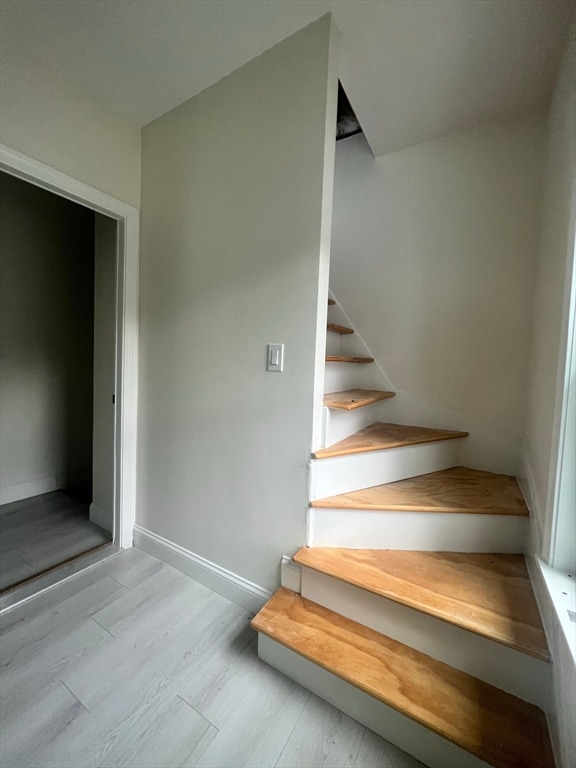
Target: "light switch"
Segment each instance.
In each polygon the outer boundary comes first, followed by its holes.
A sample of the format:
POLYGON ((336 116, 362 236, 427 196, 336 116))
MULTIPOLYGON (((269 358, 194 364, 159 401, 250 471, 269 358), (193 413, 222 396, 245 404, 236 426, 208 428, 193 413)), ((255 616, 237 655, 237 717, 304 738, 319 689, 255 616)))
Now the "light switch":
POLYGON ((284 348, 284 344, 268 344, 267 371, 282 372, 283 370, 284 348))

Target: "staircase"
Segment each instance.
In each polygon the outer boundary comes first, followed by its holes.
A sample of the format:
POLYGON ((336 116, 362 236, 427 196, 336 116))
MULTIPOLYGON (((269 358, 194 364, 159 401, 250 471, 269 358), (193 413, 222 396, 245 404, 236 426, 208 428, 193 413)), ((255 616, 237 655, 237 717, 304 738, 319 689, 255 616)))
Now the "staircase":
POLYGON ((369 373, 373 360, 361 342, 356 342, 339 307, 330 299, 326 363, 325 446, 313 453, 306 543, 283 574, 283 585, 251 623, 259 633, 259 657, 432 768, 553 768, 554 763, 544 711, 549 708, 550 660, 546 639, 523 556, 528 511, 515 478, 460 466, 459 448, 467 433, 385 422, 386 401, 395 393, 374 386, 377 377, 369 373))

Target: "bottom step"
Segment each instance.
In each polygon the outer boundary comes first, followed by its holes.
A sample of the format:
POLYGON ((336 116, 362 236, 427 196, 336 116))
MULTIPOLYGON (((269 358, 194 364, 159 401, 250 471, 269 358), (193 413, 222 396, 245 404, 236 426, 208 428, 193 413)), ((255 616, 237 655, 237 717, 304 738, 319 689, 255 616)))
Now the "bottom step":
POLYGON ((266 636, 259 649, 262 658, 378 733, 429 765, 441 768, 475 768, 486 765, 502 768, 550 768, 554 766, 544 714, 536 707, 379 633, 316 604, 285 588, 281 588, 252 621, 253 628, 266 636), (418 737, 410 736, 405 725, 399 726, 397 712, 415 721, 418 737), (426 728, 433 732, 425 745, 422 737, 426 728), (335 684, 328 679, 334 675, 342 679, 335 684), (314 669, 314 665, 329 671, 330 675, 314 669), (341 690, 343 694, 331 695, 331 690, 341 690), (297 657, 303 657, 314 664, 310 665, 297 657), (375 714, 374 706, 384 710, 375 714), (291 661, 292 651, 299 655, 291 661))

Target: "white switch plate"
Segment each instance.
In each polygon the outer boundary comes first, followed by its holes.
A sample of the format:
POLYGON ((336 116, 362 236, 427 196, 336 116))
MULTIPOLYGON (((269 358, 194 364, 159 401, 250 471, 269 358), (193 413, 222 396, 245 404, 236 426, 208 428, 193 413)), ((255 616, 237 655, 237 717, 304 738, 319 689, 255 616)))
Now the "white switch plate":
POLYGON ((284 352, 284 344, 268 344, 267 370, 274 372, 283 372, 284 352))

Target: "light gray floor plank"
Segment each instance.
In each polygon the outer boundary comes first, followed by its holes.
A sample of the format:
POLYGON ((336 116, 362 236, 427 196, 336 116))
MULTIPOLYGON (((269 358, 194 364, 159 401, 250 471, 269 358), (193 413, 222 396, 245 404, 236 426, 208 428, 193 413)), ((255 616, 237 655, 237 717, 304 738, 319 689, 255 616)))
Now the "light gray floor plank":
MULTIPOLYGON (((197 768, 236 768, 240 766, 249 766, 253 768, 262 768, 275 765, 309 697, 310 693, 272 668, 266 667, 238 703, 236 708, 206 751, 196 764, 197 768)), ((192 768, 191 764, 186 764, 186 768, 192 768)))
POLYGON ((357 768, 427 768, 424 764, 414 758, 391 743, 385 741, 372 731, 365 729, 364 736, 354 766, 357 768))
POLYGON ((89 520, 89 505, 71 497, 60 490, 0 506, 0 589, 4 589, 19 581, 37 574, 83 552, 111 540, 111 535, 89 520))
POLYGON ((328 768, 336 765, 348 768, 354 768, 366 728, 316 696, 311 695, 276 764, 277 768, 291 768, 295 765, 311 765, 328 768))
POLYGON ((34 571, 34 566, 22 558, 21 555, 14 551, 8 551, 0 554, 0 588, 16 583, 29 577, 34 571))
POLYGON ((152 557, 136 550, 128 550, 98 565, 2 616, 0 695, 2 722, 2 767, 71 768, 168 768, 180 766, 251 768, 274 765, 313 768, 323 766, 365 768, 416 768, 420 764, 258 660, 249 613, 152 557))
POLYGON ((3 667, 0 690, 0 705, 13 705, 16 700, 31 700, 39 688, 52 681, 61 679, 71 667, 81 666, 92 650, 102 644, 110 643, 113 639, 107 631, 90 619, 86 619, 75 625, 68 625, 66 632, 54 633, 31 653, 23 655, 3 667))
POLYGON ((0 626, 2 626, 2 645, 1 664, 3 669, 40 653, 44 643, 51 642, 54 637, 65 637, 72 626, 86 619, 106 605, 124 594, 127 590, 112 579, 105 577, 70 595, 54 608, 48 607, 34 614, 32 601, 0 618, 0 626), (20 620, 8 622, 13 612, 20 620))
POLYGON ((189 703, 218 728, 222 727, 233 713, 238 703, 250 686, 257 683, 259 676, 267 665, 257 657, 257 643, 254 631, 247 626, 230 646, 226 646, 221 652, 207 659, 205 664, 198 665, 195 674, 190 674, 178 681, 177 686, 182 698, 189 703))
POLYGON ((206 587, 190 579, 181 573, 165 565, 163 569, 157 571, 154 577, 148 578, 118 599, 93 615, 94 620, 106 628, 116 637, 122 637, 125 633, 134 634, 145 632, 149 635, 172 626, 181 620, 190 611, 195 610, 200 603, 212 597, 213 593, 206 587))
POLYGON ((231 633, 238 633, 247 621, 247 612, 216 595, 211 592, 207 598, 190 609, 185 603, 181 604, 183 615, 179 620, 165 626, 157 615, 151 616, 150 630, 140 627, 137 632, 127 633, 113 644, 100 647, 80 666, 68 672, 62 679, 89 711, 105 702, 122 717, 142 707, 151 696, 169 690, 178 693, 177 686, 190 675, 194 676, 201 666, 218 655, 221 645, 227 643, 231 633), (111 668, 115 669, 113 677, 105 674, 111 668))
POLYGON ((0 765, 4 768, 26 767, 31 765, 35 758, 40 758, 48 746, 59 733, 66 730, 75 719, 85 713, 84 708, 59 680, 38 688, 35 697, 18 700, 2 705, 2 738, 0 742, 0 765))
POLYGON ((81 715, 44 747, 31 765, 40 768, 83 768, 125 766, 134 768, 179 768, 190 757, 204 752, 218 731, 179 697, 156 696, 131 716, 118 721, 115 713, 105 706, 81 715))
POLYGON ((148 579, 170 567, 139 549, 133 547, 122 552, 120 556, 112 558, 101 565, 100 567, 109 577, 114 579, 131 591, 148 579))

